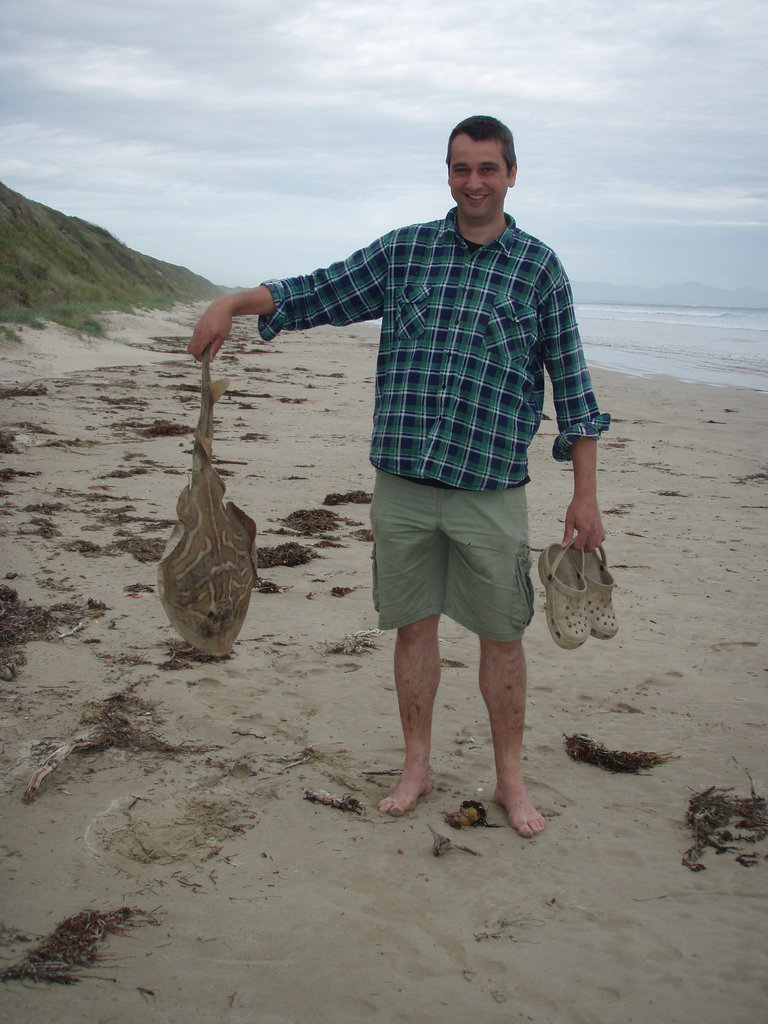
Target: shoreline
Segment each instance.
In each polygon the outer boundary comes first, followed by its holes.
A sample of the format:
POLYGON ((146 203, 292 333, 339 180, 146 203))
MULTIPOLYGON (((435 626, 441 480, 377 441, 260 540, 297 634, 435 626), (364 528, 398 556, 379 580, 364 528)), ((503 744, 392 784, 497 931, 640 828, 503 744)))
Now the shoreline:
MULTIPOLYGON (((468 798, 483 801, 493 825, 505 820, 492 801, 493 765, 487 718, 476 684, 477 639, 446 618, 441 625, 442 678, 434 725, 433 792, 401 819, 375 811, 400 765, 402 743, 391 671, 393 634, 367 634, 374 646, 336 655, 328 647, 374 627, 366 505, 323 505, 326 495, 372 489, 368 450, 377 333, 371 325, 282 335, 266 345, 242 322, 213 366, 233 382, 216 407, 213 454, 230 498, 256 519, 259 548, 295 541, 315 555, 307 564, 261 569, 274 589, 256 593, 231 658, 200 663, 181 652, 156 595, 156 553, 171 533, 177 498, 191 467, 191 433, 147 435, 147 426, 163 421, 193 429, 199 410, 200 371, 184 351, 197 306, 115 327, 136 353, 133 365, 76 365, 45 377, 37 350, 17 349, 19 379, 46 380, 45 393, 0 400, 0 428, 14 438, 0 457, 0 514, 5 586, 55 618, 46 635, 15 645, 25 660, 2 686, 3 925, 39 937, 80 909, 139 908, 161 922, 108 938, 105 962, 82 971, 84 985, 3 984, 4 1012, 12 1020, 128 1019, 151 1010, 164 1020, 350 1024, 369 1018, 426 1024, 461 1024, 469 1014, 495 1024, 520 1016, 549 1024, 658 1018, 668 1024, 750 1024, 768 1009, 768 954, 755 937, 764 932, 766 841, 742 848, 761 858, 752 869, 709 848, 696 874, 680 862, 693 840, 685 820, 690 797, 713 786, 766 796, 765 567, 754 560, 766 541, 768 411, 761 392, 593 370, 599 402, 614 420, 600 444, 599 483, 620 630, 616 639, 563 652, 549 637, 535 571, 536 615, 526 636, 529 688, 524 771, 531 798, 548 820, 544 836, 524 841, 508 828, 451 830, 442 816, 468 798), (175 748, 172 752, 126 746, 71 753, 25 805, 21 795, 44 750, 90 730, 116 694, 130 723, 175 748), (618 750, 671 752, 677 759, 638 775, 615 775, 568 758, 562 737, 577 732, 618 750), (294 510, 323 508, 341 517, 324 537, 291 535, 284 521, 294 510), (305 790, 353 796, 367 808, 360 816, 306 800, 305 790), (430 827, 481 854, 433 857, 430 827)), ((531 448, 530 520, 533 554, 559 538, 570 491, 570 468, 550 458, 557 427, 546 418, 531 448)), ((30 945, 6 931, 1 966, 15 962, 30 945)))
MULTIPOLYGON (((768 395, 768 382, 758 384, 755 375, 745 371, 742 381, 708 379, 702 375, 704 371, 698 370, 699 376, 686 375, 681 372, 676 373, 664 372, 655 369, 623 366, 609 366, 603 357, 591 357, 587 351, 587 362, 592 375, 596 372, 617 374, 649 381, 657 380, 677 382, 681 384, 739 391, 747 391, 762 395, 768 395)), ((737 378, 738 372, 731 375, 737 378)))
MULTIPOLYGON (((186 354, 179 351, 179 343, 190 334, 197 317, 207 306, 207 302, 188 304, 180 303, 168 310, 146 310, 132 314, 112 312, 102 314, 108 334, 107 338, 95 338, 55 324, 47 324, 43 330, 23 325, 16 328, 22 336, 21 344, 0 339, 0 356, 7 368, 6 381, 17 384, 59 376, 63 373, 158 362, 186 354), (44 359, 44 372, 38 372, 44 359), (161 331, 166 337, 158 336, 161 331)), ((604 360, 611 349, 599 345, 597 355, 586 341, 585 348, 590 372, 608 373, 644 380, 674 381, 683 384, 768 394, 768 382, 756 381, 751 371, 743 371, 744 380, 740 382, 692 377, 681 370, 670 372, 642 366, 642 357, 638 366, 611 366, 604 360)), ((337 330, 353 330, 374 341, 378 339, 378 322, 372 321, 337 330)), ((619 347, 611 354, 620 362, 626 354, 619 347)), ((292 333, 287 331, 282 340, 290 338, 292 333)))

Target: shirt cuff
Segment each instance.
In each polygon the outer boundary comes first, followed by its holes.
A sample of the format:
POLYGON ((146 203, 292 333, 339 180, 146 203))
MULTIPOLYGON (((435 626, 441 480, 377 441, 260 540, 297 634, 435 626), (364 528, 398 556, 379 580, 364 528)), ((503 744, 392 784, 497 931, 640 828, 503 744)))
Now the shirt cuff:
POLYGON ((276 309, 272 316, 258 316, 258 331, 263 340, 271 342, 285 327, 287 316, 286 312, 285 291, 283 284, 280 280, 268 280, 261 283, 267 287, 273 297, 276 309))
POLYGON ((601 434, 609 429, 611 420, 610 414, 604 413, 566 428, 555 439, 552 454, 556 461, 571 461, 571 447, 575 441, 583 437, 599 438, 601 434))

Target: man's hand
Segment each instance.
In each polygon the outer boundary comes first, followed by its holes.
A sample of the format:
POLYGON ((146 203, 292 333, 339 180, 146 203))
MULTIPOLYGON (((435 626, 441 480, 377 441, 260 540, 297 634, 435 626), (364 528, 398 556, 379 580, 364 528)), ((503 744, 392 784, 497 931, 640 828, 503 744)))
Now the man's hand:
POLYGON ((201 361, 203 352, 210 347, 212 359, 216 354, 231 332, 233 318, 242 315, 251 315, 272 316, 276 308, 272 294, 266 286, 260 284, 257 288, 223 296, 213 302, 204 313, 196 326, 187 350, 197 361, 201 361))
POLYGON ((572 543, 575 548, 590 552, 594 550, 603 543, 606 535, 602 525, 599 509, 596 498, 584 498, 574 497, 567 509, 565 520, 565 526, 562 544, 565 548, 572 543))
POLYGON ((232 326, 232 317, 229 304, 229 296, 224 296, 212 303, 197 323, 191 340, 188 346, 188 351, 197 361, 201 361, 203 353, 210 346, 212 358, 216 354, 230 333, 232 326))

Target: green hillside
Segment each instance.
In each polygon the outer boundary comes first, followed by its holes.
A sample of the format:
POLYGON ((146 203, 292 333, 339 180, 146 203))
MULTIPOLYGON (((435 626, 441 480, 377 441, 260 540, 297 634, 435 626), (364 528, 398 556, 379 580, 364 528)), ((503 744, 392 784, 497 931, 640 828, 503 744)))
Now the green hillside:
POLYGON ((99 311, 144 308, 166 308, 178 301, 194 301, 213 298, 221 293, 221 289, 185 268, 162 262, 129 249, 102 228, 29 200, 0 183, 0 323, 23 323, 50 320, 92 333, 102 333, 97 317, 99 311))

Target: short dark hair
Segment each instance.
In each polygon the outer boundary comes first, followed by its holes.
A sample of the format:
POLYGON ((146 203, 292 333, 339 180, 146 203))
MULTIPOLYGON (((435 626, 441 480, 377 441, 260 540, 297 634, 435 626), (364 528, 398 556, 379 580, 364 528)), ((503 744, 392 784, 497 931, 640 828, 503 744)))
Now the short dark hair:
POLYGON ((507 165, 508 172, 511 173, 516 163, 513 135, 507 126, 494 117, 483 115, 474 115, 460 122, 451 132, 448 143, 446 162, 450 169, 451 151, 452 143, 458 134, 466 134, 474 141, 483 141, 491 139, 497 139, 501 142, 503 156, 507 165))

